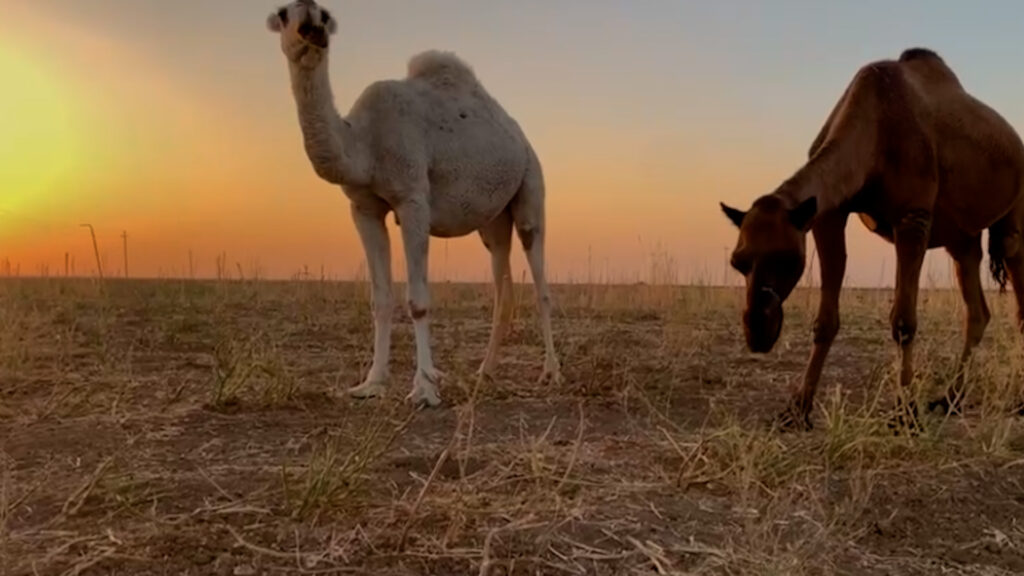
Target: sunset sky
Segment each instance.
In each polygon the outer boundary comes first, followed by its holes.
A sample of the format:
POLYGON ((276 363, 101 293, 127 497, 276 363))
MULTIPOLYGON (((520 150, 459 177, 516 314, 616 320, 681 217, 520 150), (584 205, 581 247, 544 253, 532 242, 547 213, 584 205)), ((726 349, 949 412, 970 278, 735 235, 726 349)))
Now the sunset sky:
MULTIPOLYGON (((548 189, 549 271, 555 280, 649 280, 652 252, 673 258, 681 281, 738 282, 737 275, 724 269, 724 250, 735 242, 735 230, 717 209, 719 199, 746 209, 756 196, 769 192, 803 163, 809 144, 857 67, 873 59, 896 57, 905 47, 921 45, 938 50, 974 94, 998 110, 1019 128, 1024 127, 1024 74, 1020 62, 1024 24, 1024 4, 1014 1, 891 1, 479 0, 325 0, 340 24, 332 45, 331 72, 338 108, 343 114, 366 85, 377 79, 402 77, 409 56, 428 48, 454 50, 474 67, 485 86, 522 125, 544 164, 548 189)), ((358 275, 364 259, 341 191, 317 179, 304 153, 284 60, 276 37, 264 29, 265 16, 280 3, 262 0, 35 0, 5 3, 0 27, 0 258, 21 266, 21 274, 63 273, 66 251, 81 275, 95 270, 85 221, 95 225, 109 276, 122 269, 120 232, 128 232, 132 276, 186 275, 191 250, 197 276, 212 276, 218 253, 250 272, 257 263, 264 277, 288 277, 304 267, 342 279, 358 275)), ((477 237, 432 243, 432 280, 480 280, 489 278, 489 260, 477 237)), ((892 285, 893 249, 853 222, 848 283, 860 285, 892 285)), ((947 257, 933 252, 924 285, 948 280, 947 257)), ((399 239, 393 234, 396 277, 404 277, 399 239)), ((520 270, 524 260, 516 247, 514 265, 520 270)))

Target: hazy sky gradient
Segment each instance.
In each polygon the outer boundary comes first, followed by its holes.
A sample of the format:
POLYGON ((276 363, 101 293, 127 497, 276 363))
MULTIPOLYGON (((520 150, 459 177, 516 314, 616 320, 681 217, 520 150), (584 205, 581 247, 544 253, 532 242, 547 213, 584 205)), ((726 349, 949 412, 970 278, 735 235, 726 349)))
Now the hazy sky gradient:
MULTIPOLYGON (((344 113, 361 90, 375 79, 402 77, 408 57, 426 48, 452 49, 471 63, 488 89, 522 125, 542 159, 549 189, 549 271, 558 280, 649 280, 652 251, 673 257, 681 280, 736 281, 736 275, 723 269, 723 249, 734 244, 735 230, 716 208, 719 199, 746 208, 755 197, 772 190, 805 160, 807 147, 857 67, 871 60, 897 56, 905 47, 921 45, 938 50, 969 89, 1019 127, 1024 126, 1024 75, 1019 64, 1024 28, 1024 4, 1011 1, 823 2, 804 0, 686 2, 678 0, 326 1, 341 24, 332 46, 331 72, 339 109, 344 113)), ((0 257, 21 263, 23 275, 43 264, 62 272, 65 251, 73 254, 78 272, 92 270, 91 246, 81 221, 96 225, 109 274, 121 268, 120 232, 127 229, 133 275, 185 274, 191 249, 200 275, 213 275, 215 256, 222 252, 248 270, 257 261, 264 275, 287 277, 305 266, 345 278, 359 271, 364 260, 341 191, 317 179, 304 154, 282 53, 263 21, 279 3, 261 0, 36 0, 8 5, 0 25, 0 157, 0 257)), ((487 279, 490 263, 476 236, 432 245, 432 279, 487 279)), ((851 224, 850 283, 892 285, 892 247, 869 235, 856 221, 851 224)), ((937 251, 929 259, 934 283, 948 280, 947 258, 937 251)), ((395 237, 396 274, 403 277, 400 243, 395 237)))

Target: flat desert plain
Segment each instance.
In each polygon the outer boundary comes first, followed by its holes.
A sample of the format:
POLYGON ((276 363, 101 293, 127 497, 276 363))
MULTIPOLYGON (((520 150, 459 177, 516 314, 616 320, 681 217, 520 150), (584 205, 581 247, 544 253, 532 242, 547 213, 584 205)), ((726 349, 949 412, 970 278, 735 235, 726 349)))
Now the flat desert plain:
MULTIPOLYGON (((372 344, 369 290, 364 283, 218 281, 95 281, 10 279, 0 282, 0 575, 511 574, 1019 574, 1024 572, 1024 419, 1017 415, 1024 375, 1024 342, 1015 327, 1013 295, 987 294, 994 318, 970 369, 969 408, 963 417, 924 415, 919 435, 895 434, 888 428, 896 359, 887 320, 892 291, 847 290, 842 299, 843 327, 825 372, 810 432, 777 432, 770 425, 808 358, 817 291, 803 288, 788 301, 785 330, 774 352, 760 357, 745 351, 740 322, 743 294, 739 289, 659 286, 555 286, 555 332, 566 381, 556 385, 537 383, 543 357, 531 285, 517 284, 514 322, 495 379, 479 383, 475 375, 487 342, 493 296, 489 285, 434 284, 432 334, 436 365, 445 372, 440 409, 414 410, 404 402, 413 374, 413 338, 398 286, 390 390, 385 398, 356 402, 344 394, 369 368, 372 344)), ((957 291, 923 291, 917 360, 921 399, 936 394, 952 377, 961 345, 962 308, 957 291)))

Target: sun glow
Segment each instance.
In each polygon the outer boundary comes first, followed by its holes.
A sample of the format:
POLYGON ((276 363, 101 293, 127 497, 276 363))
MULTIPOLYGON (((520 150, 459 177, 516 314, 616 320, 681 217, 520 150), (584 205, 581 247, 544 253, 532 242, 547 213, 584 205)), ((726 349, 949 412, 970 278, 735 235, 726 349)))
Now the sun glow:
POLYGON ((82 162, 84 147, 81 134, 76 131, 69 92, 46 67, 35 61, 22 52, 9 46, 0 45, 0 142, 0 212, 22 212, 31 209, 36 202, 45 200, 48 192, 68 183, 68 177, 82 162))

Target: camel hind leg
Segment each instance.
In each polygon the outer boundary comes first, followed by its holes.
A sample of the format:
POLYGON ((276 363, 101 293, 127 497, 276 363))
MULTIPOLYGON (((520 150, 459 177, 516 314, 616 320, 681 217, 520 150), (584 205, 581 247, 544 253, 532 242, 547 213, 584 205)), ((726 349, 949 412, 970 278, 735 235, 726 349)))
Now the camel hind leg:
MULTIPOLYGON (((1024 225, 1024 197, 1022 197, 1012 211, 990 228, 989 249, 992 274, 997 281, 1008 281, 1012 286, 1017 304, 1017 328, 1024 333, 1024 235, 1021 230, 1024 225)), ((1015 410, 1024 417, 1024 394, 1021 395, 1015 410)))
POLYGON ((1018 329, 1024 331, 1024 251, 1022 229, 1024 225, 1024 198, 1022 198, 1010 213, 1005 216, 989 229, 989 244, 990 266, 994 279, 1002 285, 1008 280, 1012 284, 1018 307, 1018 329))
POLYGON ((512 283, 510 259, 512 227, 513 226, 511 214, 507 209, 489 224, 479 230, 479 234, 486 248, 490 251, 495 293, 494 308, 490 338, 484 359, 478 372, 479 378, 492 377, 496 366, 500 345, 510 326, 512 317, 512 283))
POLYGON ((540 324, 545 346, 545 360, 541 380, 559 384, 562 379, 560 364, 555 350, 551 319, 551 297, 546 279, 545 262, 545 237, 546 233, 545 210, 545 189, 541 166, 534 153, 530 151, 531 160, 520 189, 511 205, 511 212, 516 231, 524 248, 534 282, 540 319, 540 324))
POLYGON ((929 409, 952 414, 959 413, 967 388, 968 368, 974 348, 980 343, 991 317, 990 312, 985 300, 981 279, 980 271, 983 255, 980 236, 965 241, 962 245, 951 247, 947 250, 955 261, 957 279, 966 310, 963 349, 957 364, 954 381, 943 397, 929 403, 929 409))
MULTIPOLYGON (((1005 263, 1008 278, 1012 286, 1017 303, 1017 322, 1018 330, 1024 333, 1024 250, 1018 249, 1015 254, 1006 258, 1005 263)), ((1024 416, 1024 390, 1021 390, 1014 409, 1017 414, 1024 416)))

